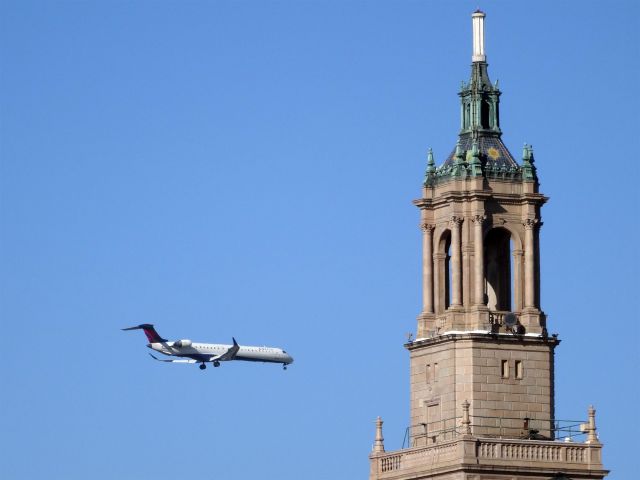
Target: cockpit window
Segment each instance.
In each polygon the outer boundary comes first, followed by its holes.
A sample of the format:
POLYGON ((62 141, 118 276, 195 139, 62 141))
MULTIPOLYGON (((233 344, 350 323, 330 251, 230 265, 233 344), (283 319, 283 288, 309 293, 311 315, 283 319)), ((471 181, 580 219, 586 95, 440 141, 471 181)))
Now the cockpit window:
POLYGON ((281 350, 283 351, 281 352, 286 354, 287 352, 283 350, 281 350))

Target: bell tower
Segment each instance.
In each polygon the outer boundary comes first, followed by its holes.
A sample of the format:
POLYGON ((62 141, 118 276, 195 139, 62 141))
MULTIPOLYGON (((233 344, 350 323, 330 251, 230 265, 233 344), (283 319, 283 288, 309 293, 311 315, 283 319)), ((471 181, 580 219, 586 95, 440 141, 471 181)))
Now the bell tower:
POLYGON ((470 79, 459 90, 461 119, 457 143, 439 167, 429 149, 421 198, 413 202, 420 210, 422 237, 422 282, 423 300, 415 339, 405 345, 410 355, 410 421, 403 450, 386 453, 382 441, 382 422, 379 418, 375 449, 371 456, 371 479, 468 478, 479 480, 486 478, 549 478, 557 474, 578 474, 579 478, 602 479, 606 474, 600 459, 601 447, 595 431, 595 411, 590 411, 589 421, 565 431, 562 422, 555 418, 554 397, 554 351, 561 340, 548 334, 540 300, 540 248, 541 208, 548 199, 540 193, 532 146, 524 144, 519 164, 502 141, 499 110, 501 93, 497 82, 490 83, 484 43, 484 13, 478 10, 472 14, 473 47, 470 79), (586 435, 579 444, 577 432, 586 435))
POLYGON ((501 139, 499 108, 500 90, 489 79, 484 46, 484 12, 473 13, 473 51, 470 81, 462 84, 459 94, 461 102, 461 127, 456 146, 440 167, 436 168, 433 153, 429 151, 426 175, 421 199, 413 202, 420 208, 423 234, 423 307, 417 335, 420 339, 436 332, 451 330, 497 329, 506 313, 513 312, 518 320, 518 329, 530 333, 545 333, 545 315, 540 311, 538 235, 541 224, 540 211, 547 198, 540 194, 532 147, 526 144, 523 149, 522 164, 518 164, 501 139))

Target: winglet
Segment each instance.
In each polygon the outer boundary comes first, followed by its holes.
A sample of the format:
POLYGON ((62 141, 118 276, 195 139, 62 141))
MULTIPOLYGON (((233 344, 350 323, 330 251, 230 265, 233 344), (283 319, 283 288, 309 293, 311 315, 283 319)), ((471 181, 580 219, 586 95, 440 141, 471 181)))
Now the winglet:
POLYGON ((235 346, 236 346, 238 345, 234 337, 232 337, 234 347, 235 346))

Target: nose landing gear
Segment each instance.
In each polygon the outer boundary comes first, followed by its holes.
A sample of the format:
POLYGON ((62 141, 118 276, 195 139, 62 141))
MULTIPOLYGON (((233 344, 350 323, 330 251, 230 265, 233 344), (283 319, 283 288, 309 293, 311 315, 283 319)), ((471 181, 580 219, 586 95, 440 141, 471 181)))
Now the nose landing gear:
POLYGON ((283 370, 287 370, 287 364, 283 364, 283 370))

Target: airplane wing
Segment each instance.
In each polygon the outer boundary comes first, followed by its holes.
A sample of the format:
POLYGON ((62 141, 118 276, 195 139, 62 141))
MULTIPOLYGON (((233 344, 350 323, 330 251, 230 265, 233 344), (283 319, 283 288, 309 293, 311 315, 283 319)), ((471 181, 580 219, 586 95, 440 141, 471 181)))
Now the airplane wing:
POLYGON ((209 361, 213 362, 218 361, 224 361, 233 360, 240 348, 235 339, 232 336, 233 344, 226 352, 222 354, 217 356, 211 357, 209 361))
POLYGON ((198 363, 198 361, 191 359, 169 360, 171 359, 160 359, 154 356, 153 354, 149 353, 150 356, 154 359, 158 361, 164 362, 175 363, 187 363, 189 364, 198 363))

